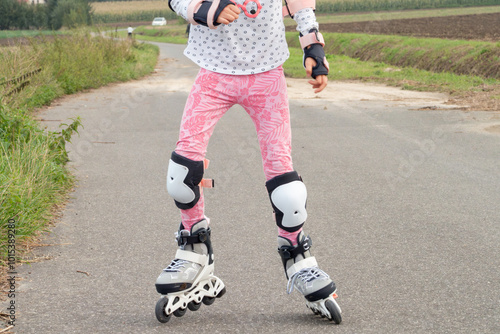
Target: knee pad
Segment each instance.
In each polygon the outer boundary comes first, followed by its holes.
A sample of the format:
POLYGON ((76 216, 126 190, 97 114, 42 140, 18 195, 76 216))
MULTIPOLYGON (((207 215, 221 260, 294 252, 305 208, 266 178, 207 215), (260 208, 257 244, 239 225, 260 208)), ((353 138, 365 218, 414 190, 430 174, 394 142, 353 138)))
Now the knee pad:
POLYGON ((195 206, 200 197, 200 183, 202 182, 204 171, 204 161, 193 161, 174 152, 173 151, 169 164, 167 175, 167 191, 173 198, 178 208, 183 209, 189 209, 195 206))
POLYGON ((268 191, 272 206, 275 214, 276 224, 282 229, 289 232, 294 232, 300 229, 307 219, 306 203, 307 197, 307 191, 305 186, 297 172, 294 171, 277 176, 266 182, 266 187, 268 191))

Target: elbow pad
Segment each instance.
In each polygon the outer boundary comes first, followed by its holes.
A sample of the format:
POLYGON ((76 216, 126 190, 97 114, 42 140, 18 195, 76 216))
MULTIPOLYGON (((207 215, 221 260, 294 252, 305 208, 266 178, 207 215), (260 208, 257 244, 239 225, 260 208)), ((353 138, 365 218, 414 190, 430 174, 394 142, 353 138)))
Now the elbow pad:
POLYGON ((214 29, 220 24, 216 23, 218 17, 224 8, 228 5, 233 4, 230 0, 215 0, 212 2, 200 0, 193 0, 188 7, 187 16, 190 23, 194 25, 201 25, 209 27, 210 29, 214 29))

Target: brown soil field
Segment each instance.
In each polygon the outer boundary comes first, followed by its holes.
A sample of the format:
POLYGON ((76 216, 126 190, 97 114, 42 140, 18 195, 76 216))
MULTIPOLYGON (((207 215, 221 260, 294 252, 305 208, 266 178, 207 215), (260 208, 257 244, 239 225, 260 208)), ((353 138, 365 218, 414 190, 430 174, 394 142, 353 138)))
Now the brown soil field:
MULTIPOLYGON (((500 41, 500 13, 494 13, 490 14, 483 14, 456 16, 439 17, 374 21, 343 23, 328 23, 320 24, 320 31, 325 32, 352 33, 363 33, 389 35, 399 35, 421 37, 452 39, 475 40, 495 41, 500 41)), ((288 26, 287 30, 291 31, 295 30, 295 26, 288 26)))

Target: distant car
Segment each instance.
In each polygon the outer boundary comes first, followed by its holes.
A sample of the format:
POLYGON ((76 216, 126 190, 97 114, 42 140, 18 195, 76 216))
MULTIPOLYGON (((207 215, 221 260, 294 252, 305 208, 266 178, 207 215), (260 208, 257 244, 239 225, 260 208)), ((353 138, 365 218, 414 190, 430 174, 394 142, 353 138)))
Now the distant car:
POLYGON ((167 20, 163 17, 156 17, 158 18, 154 18, 153 22, 152 20, 152 25, 155 26, 165 26, 167 24, 167 20))

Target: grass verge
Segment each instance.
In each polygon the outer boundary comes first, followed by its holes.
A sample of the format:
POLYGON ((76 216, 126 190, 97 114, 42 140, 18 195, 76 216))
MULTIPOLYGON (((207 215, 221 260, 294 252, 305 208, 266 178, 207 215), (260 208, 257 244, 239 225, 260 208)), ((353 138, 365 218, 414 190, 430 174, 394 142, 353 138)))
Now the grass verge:
POLYGON ((78 31, 66 37, 44 42, 33 41, 31 45, 5 48, 0 48, 0 61, 3 65, 0 72, 0 265, 6 265, 13 239, 17 248, 16 258, 19 259, 19 253, 32 238, 45 229, 51 220, 53 207, 63 202, 68 191, 72 187, 73 179, 66 167, 68 159, 65 145, 78 130, 81 122, 77 118, 70 124, 63 124, 60 132, 45 132, 32 117, 33 108, 48 104, 57 97, 90 88, 95 88, 111 82, 122 81, 138 78, 153 71, 157 60, 158 50, 155 46, 128 41, 114 41, 108 38, 94 37, 87 31, 78 31), (15 233, 9 233, 8 223, 11 218, 15 221, 15 233))
MULTIPOLYGON (((140 26, 135 29, 133 34, 136 39, 144 41, 151 41, 158 42, 179 44, 183 44, 187 43, 186 24, 183 23, 182 25, 178 24, 178 25, 158 27, 148 26, 140 26)), ((123 38, 127 35, 125 31, 121 31, 115 36, 123 38)))
MULTIPOLYGON (((396 66, 417 68, 437 73, 445 72, 475 76, 494 79, 500 79, 500 43, 473 41, 449 40, 430 38, 417 38, 397 36, 357 34, 348 34, 324 33, 326 46, 325 52, 329 54, 345 55, 362 60, 382 62, 396 66)), ((293 47, 300 47, 296 33, 287 33, 288 44, 293 47)))
POLYGON ((55 31, 57 32, 46 30, 0 30, 0 39, 10 38, 29 37, 34 37, 42 35, 58 35, 63 34, 66 32, 60 31, 55 31))
MULTIPOLYGON (((334 55, 330 54, 326 56, 330 66, 329 80, 359 80, 380 82, 390 85, 402 87, 404 89, 422 91, 461 92, 476 90, 481 90, 486 86, 500 84, 500 80, 492 79, 487 79, 477 76, 459 75, 447 72, 438 73, 417 69, 410 67, 397 67, 381 62, 363 61, 343 55, 334 55)), ((305 73, 302 64, 302 50, 298 48, 290 48, 291 55, 284 65, 286 75, 290 77, 301 78, 305 78, 305 73)))

